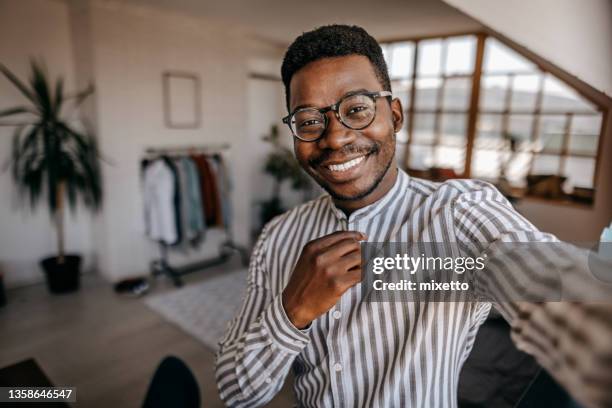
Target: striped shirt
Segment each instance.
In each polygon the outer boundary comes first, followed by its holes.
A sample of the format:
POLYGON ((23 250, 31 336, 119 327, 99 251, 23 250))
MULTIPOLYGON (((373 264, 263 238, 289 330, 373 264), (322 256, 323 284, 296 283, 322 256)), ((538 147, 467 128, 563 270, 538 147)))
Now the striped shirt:
MULTIPOLYGON (((472 348, 478 328, 487 318, 491 304, 484 302, 363 302, 359 283, 347 291, 333 308, 313 321, 308 329, 300 330, 293 326, 284 312, 281 296, 303 247, 312 240, 340 230, 362 231, 370 242, 460 242, 469 256, 486 250, 487 244, 496 241, 554 241, 552 236, 542 233, 515 211, 505 198, 490 184, 475 180, 454 180, 438 183, 412 178, 399 169, 397 180, 391 190, 380 200, 347 216, 335 206, 330 196, 326 195, 295 208, 268 223, 256 243, 249 268, 247 296, 238 315, 231 322, 218 350, 216 375, 221 398, 227 405, 251 407, 265 405, 280 389, 291 368, 295 378, 294 389, 299 405, 307 407, 424 407, 457 407, 457 384, 461 369, 472 348)), ((518 314, 512 305, 505 304, 499 310, 511 322, 518 314)))

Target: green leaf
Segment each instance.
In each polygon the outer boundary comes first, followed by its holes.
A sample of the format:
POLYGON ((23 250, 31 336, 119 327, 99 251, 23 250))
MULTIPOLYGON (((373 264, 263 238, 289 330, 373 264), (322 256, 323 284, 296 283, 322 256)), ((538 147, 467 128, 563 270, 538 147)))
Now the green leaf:
POLYGON ((32 93, 23 82, 6 67, 2 64, 0 64, 0 70, 9 81, 28 99, 35 104, 37 103, 36 99, 32 93))
POLYGON ((5 117, 10 116, 27 113, 35 113, 31 109, 24 106, 19 106, 21 107, 15 107, 2 110, 0 110, 0 117, 5 117))
POLYGON ((31 68, 32 70, 30 80, 30 85, 33 90, 39 107, 44 117, 52 117, 53 113, 53 107, 52 105, 50 91, 44 67, 40 64, 33 60, 31 63, 31 68))
POLYGON ((66 98, 66 100, 68 100, 75 99, 74 103, 76 108, 77 107, 90 95, 94 92, 94 88, 93 84, 89 84, 87 88, 80 92, 70 97, 66 98))

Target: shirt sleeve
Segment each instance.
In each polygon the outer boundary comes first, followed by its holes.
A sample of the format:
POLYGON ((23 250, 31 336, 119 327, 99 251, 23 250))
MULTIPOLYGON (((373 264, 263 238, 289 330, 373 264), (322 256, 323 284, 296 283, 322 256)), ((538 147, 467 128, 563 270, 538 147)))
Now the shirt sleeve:
POLYGON ((612 382, 612 327, 611 284, 594 280, 587 259, 586 251, 558 241, 553 235, 541 232, 517 212, 500 192, 489 184, 479 182, 480 188, 460 194, 453 204, 453 218, 455 233, 460 248, 471 256, 487 255, 486 269, 470 277, 475 293, 493 302, 512 328, 512 339, 518 348, 532 355, 575 398, 587 406, 611 406, 612 396, 609 386, 612 382), (507 243, 535 243, 551 243, 513 246, 507 243), (527 302, 529 296, 539 297, 538 301, 527 302))
POLYGON ((226 405, 234 407, 255 407, 264 405, 280 390, 295 358, 310 341, 308 330, 300 330, 293 325, 286 315, 282 302, 281 293, 272 293, 269 289, 266 262, 268 225, 261 234, 255 246, 249 267, 247 293, 239 313, 230 323, 223 339, 221 340, 216 358, 216 379, 221 398, 226 405))

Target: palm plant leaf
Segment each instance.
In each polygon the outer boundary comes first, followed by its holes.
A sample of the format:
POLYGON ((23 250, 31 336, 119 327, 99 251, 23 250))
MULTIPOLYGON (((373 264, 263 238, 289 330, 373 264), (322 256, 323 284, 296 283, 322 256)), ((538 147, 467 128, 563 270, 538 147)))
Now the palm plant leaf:
MULTIPOLYGON (((93 91, 92 85, 68 97, 64 90, 64 81, 60 78, 51 87, 43 64, 31 61, 31 72, 28 82, 24 83, 1 64, 0 71, 34 106, 21 106, 0 110, 0 117, 29 113, 35 117, 34 121, 16 126, 13 136, 12 153, 8 164, 21 195, 28 195, 32 208, 46 195, 48 209, 58 222, 58 242, 63 242, 63 227, 61 227, 64 194, 71 209, 75 210, 80 198, 87 207, 96 210, 101 207, 103 193, 99 154, 95 138, 91 133, 77 131, 61 115, 62 109, 69 100, 76 107, 85 100, 93 91)), ((61 258, 63 245, 58 245, 61 258)))
POLYGON ((46 73, 44 67, 32 60, 31 66, 30 87, 32 88, 34 96, 35 97, 40 110, 43 115, 50 115, 53 111, 53 104, 51 98, 50 88, 46 79, 46 73))
POLYGON ((24 83, 18 78, 9 70, 4 65, 0 64, 0 70, 11 83, 28 99, 33 103, 36 104, 37 102, 34 96, 24 83))
POLYGON ((10 108, 8 109, 0 110, 0 117, 5 117, 10 116, 27 113, 34 113, 34 111, 24 106, 20 106, 18 107, 10 108))
POLYGON ((91 84, 89 84, 88 87, 81 91, 71 96, 67 96, 65 99, 66 101, 74 99, 74 102, 75 106, 79 106, 86 98, 94 92, 94 86, 91 84))

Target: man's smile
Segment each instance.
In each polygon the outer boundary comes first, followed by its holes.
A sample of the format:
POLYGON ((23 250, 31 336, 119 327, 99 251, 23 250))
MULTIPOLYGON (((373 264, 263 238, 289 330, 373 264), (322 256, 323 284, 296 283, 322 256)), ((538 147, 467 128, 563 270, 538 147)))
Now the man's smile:
POLYGON ((318 171, 324 178, 333 183, 342 183, 360 177, 368 162, 369 157, 371 156, 373 152, 364 154, 355 157, 337 160, 330 160, 318 166, 318 171))

